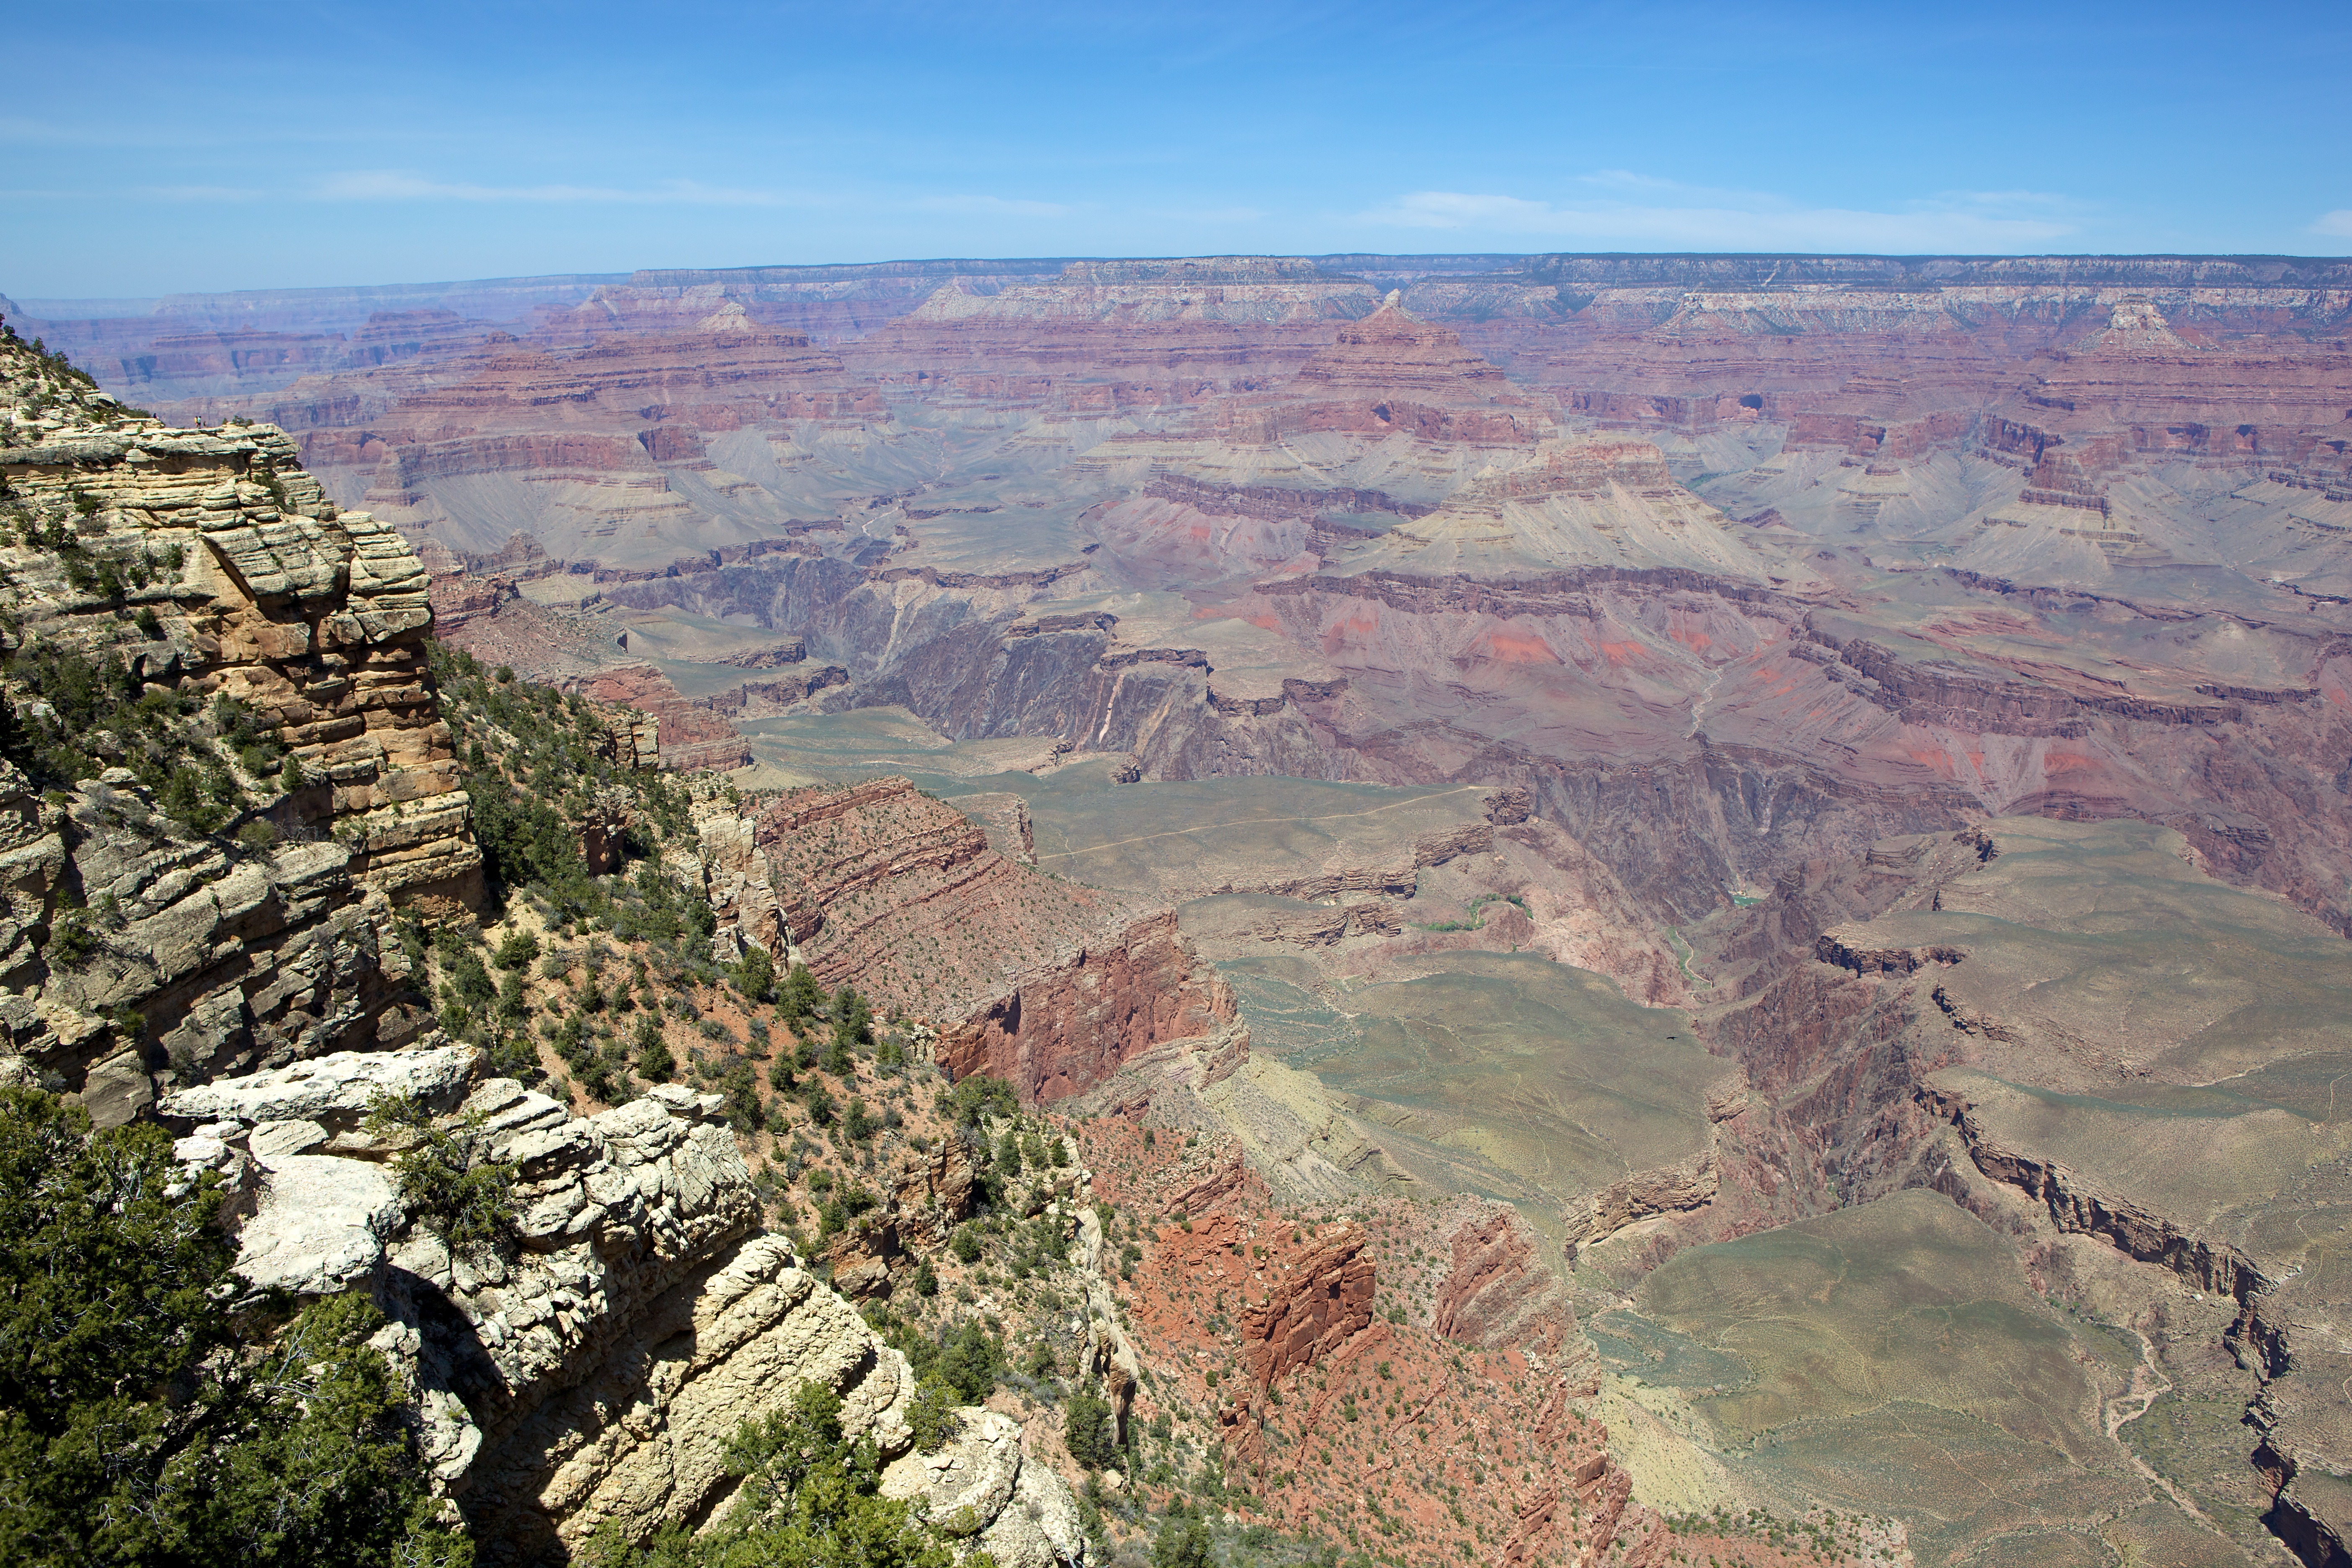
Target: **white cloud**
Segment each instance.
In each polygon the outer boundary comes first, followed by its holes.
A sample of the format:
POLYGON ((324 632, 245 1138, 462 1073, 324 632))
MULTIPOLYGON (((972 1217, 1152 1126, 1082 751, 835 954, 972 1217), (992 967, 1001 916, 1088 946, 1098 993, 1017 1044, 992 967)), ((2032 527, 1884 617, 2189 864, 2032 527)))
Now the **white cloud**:
POLYGON ((1559 204, 1507 195, 1427 191, 1406 194, 1360 218, 1384 226, 1542 237, 1572 243, 1715 249, 1919 252, 1947 250, 1999 253, 2042 245, 2075 232, 2066 217, 2074 204, 2063 197, 2032 193, 1951 193, 1895 211, 1804 206, 1767 194, 1702 190, 1621 170, 1580 176, 1577 184, 1626 195, 1559 204))
POLYGON ((142 187, 131 191, 132 195, 162 200, 205 203, 245 203, 261 199, 267 194, 256 189, 205 184, 187 184, 142 187))
POLYGON ((878 201, 805 192, 781 192, 712 186, 690 181, 675 181, 650 187, 619 187, 579 184, 495 185, 436 179, 406 170, 351 171, 329 176, 307 192, 315 200, 360 202, 447 201, 481 204, 562 204, 868 209, 1003 217, 1060 218, 1073 211, 1062 204, 975 194, 956 194, 878 201))
POLYGON ((2312 233, 2336 237, 2352 237, 2352 209, 2337 209, 2323 215, 2310 226, 2312 233))

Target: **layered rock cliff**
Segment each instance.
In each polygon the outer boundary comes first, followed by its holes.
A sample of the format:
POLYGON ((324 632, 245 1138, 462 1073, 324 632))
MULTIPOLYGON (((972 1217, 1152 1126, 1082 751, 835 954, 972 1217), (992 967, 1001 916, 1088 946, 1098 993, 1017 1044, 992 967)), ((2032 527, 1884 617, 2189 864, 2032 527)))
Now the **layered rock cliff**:
POLYGON ((977 1072, 1008 1079, 1028 1102, 1059 1099, 1103 1082, 1126 1061, 1167 1043, 1228 1030, 1235 1014, 1231 990, 1190 950, 1171 911, 1049 876, 992 848, 986 831, 965 814, 893 776, 844 788, 798 789, 747 816, 718 799, 702 807, 699 878, 719 917, 719 942, 753 945, 807 963, 826 988, 853 983, 881 1005, 920 1014, 940 1029, 935 1058, 959 1078, 977 1072))
POLYGON ((0 770, 11 864, 5 1010, 13 1071, 81 1097, 102 1122, 129 1118, 165 1086, 345 1048, 400 1044, 423 1022, 402 1000, 407 966, 391 932, 393 910, 454 914, 479 899, 480 858, 425 665, 425 574, 405 542, 364 513, 338 512, 297 465, 291 442, 267 427, 174 430, 115 404, 12 340, 0 346, 0 463, 9 760, 0 770))

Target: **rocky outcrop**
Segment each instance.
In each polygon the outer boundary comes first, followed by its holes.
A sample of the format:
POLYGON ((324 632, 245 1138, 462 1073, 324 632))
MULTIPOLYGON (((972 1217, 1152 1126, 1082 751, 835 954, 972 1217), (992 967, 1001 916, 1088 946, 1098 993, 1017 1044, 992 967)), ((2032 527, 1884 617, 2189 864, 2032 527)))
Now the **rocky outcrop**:
POLYGON ((1515 444, 1529 441, 1552 421, 1516 390, 1495 363, 1464 347, 1458 333, 1405 311, 1393 292, 1371 315, 1339 327, 1330 346, 1307 358, 1283 396, 1238 398, 1221 411, 1224 430, 1236 442, 1263 445, 1322 431, 1381 437, 1399 433, 1435 441, 1515 444))
MULTIPOLYGON (((183 1123, 208 1118, 178 1145, 184 1163, 228 1173, 249 1215, 239 1222, 236 1274, 253 1290, 369 1291, 392 1321, 375 1338, 404 1378, 436 1475, 492 1563, 536 1562, 569 1553, 608 1525, 638 1541, 666 1523, 699 1523, 727 1504, 726 1446, 742 1423, 785 1405, 802 1382, 818 1380, 842 1394, 845 1432, 873 1438, 886 1457, 907 1451, 910 1372, 839 1294, 806 1272, 785 1240, 760 1233, 760 1205, 718 1100, 670 1085, 587 1119, 505 1079, 467 1085, 475 1052, 446 1049, 335 1056, 281 1071, 180 1092, 164 1108, 183 1123), (401 1204, 386 1164, 402 1138, 368 1132, 358 1118, 385 1092, 410 1098, 472 1128, 485 1155, 514 1167, 512 1247, 455 1251, 401 1204)), ((1043 1465, 1023 1479, 1017 1426, 973 1410, 956 1463, 993 1468, 1006 1484, 971 1497, 970 1529, 1005 1563, 1041 1568, 1085 1561, 1069 1489, 1043 1465)), ((950 1198, 956 1184, 952 1160, 926 1172, 950 1198)))
POLYGON ((1988 1177, 2016 1188, 2043 1205, 2058 1231, 2097 1237, 2136 1260, 2166 1268, 2198 1288, 2246 1301, 2273 1284, 2238 1247, 2194 1235, 2184 1227, 2056 1161, 2006 1146, 1979 1125, 1966 1095, 1929 1081, 1916 1090, 1917 1101, 1929 1114, 1956 1127, 1975 1167, 1988 1177))
POLYGON ((1252 1374, 1262 1387, 1332 1352, 1370 1325, 1376 1281, 1373 1261, 1364 1252, 1367 1237, 1352 1225, 1314 1237, 1311 1246, 1285 1258, 1265 1299, 1245 1308, 1240 1319, 1244 1354, 1252 1374))
POLYGON ((933 1519, 1002 1564, 1081 1564, 1087 1561, 1087 1542, 1069 1488, 1050 1468, 1024 1454, 1020 1424, 995 1411, 970 1410, 962 1413, 961 1431, 935 1453, 907 1453, 884 1470, 882 1495, 923 1502, 933 1519))
POLYGON ((0 766, 0 855, 6 856, 5 919, 0 921, 0 1016, 20 1075, 77 1094, 102 1123, 128 1119, 166 1088, 343 1049, 403 1043, 423 1019, 404 998, 408 967, 390 932, 394 908, 455 913, 479 898, 480 859, 424 656, 430 618, 423 567, 399 536, 364 513, 339 512, 296 463, 293 444, 268 427, 173 430, 68 384, 12 341, 0 345, 0 405, 9 409, 0 473, 18 525, 0 546, 11 651, 7 699, 29 728, 67 724, 55 700, 89 704, 79 668, 138 702, 135 722, 118 710, 64 740, 97 759, 96 775, 40 797, 16 768, 0 766), (205 773, 216 807, 200 833, 163 811, 157 794, 175 772, 205 773), (147 749, 147 731, 179 749, 168 767, 147 749))
POLYGON ((977 1070, 1010 1079, 1025 1100, 1040 1103, 1078 1093, 1112 1077, 1122 1064, 1166 1044, 1209 1036, 1234 1019, 1235 1005, 1230 987, 1192 952, 1171 910, 1138 920, 1072 955, 1021 976, 1013 991, 941 1035, 936 1058, 958 1076, 977 1070))
MULTIPOLYGON (((826 988, 853 983, 877 1005, 917 1016, 939 1027, 934 1058, 958 1077, 975 1071, 1006 1077, 1028 1100, 1059 1099, 1104 1080, 1128 1060, 1172 1041, 1215 1034, 1234 1018, 1232 994, 1184 942, 1171 911, 1141 912, 1129 900, 1047 876, 1001 853, 973 818, 894 776, 848 787, 793 790, 747 817, 714 797, 698 808, 702 853, 695 872, 719 916, 720 944, 754 945, 808 964, 826 988)), ((1000 836, 1017 832, 1026 817, 1016 810, 1000 836)))
POLYGON ((634 765, 676 771, 727 770, 749 764, 751 756, 733 723, 716 708, 713 699, 685 699, 667 677, 648 664, 621 666, 565 682, 563 686, 602 704, 632 710, 652 723, 629 726, 634 765))
POLYGON ((1482 1219, 1465 1221, 1452 1237, 1450 1268, 1435 1297, 1430 1326, 1442 1337, 1493 1350, 1521 1344, 1550 1357, 1573 1356, 1585 1348, 1566 1286, 1538 1258, 1534 1238, 1514 1211, 1500 1208, 1482 1219))
MULTIPOLYGON (((273 721, 308 774, 333 785, 326 816, 359 853, 356 875, 404 901, 454 907, 471 898, 479 859, 466 831, 465 801, 424 666, 423 639, 431 624, 424 569, 400 535, 363 513, 338 513, 296 464, 292 445, 277 430, 173 431, 151 425, 131 431, 59 430, 41 447, 0 449, 0 470, 22 500, 62 512, 95 502, 96 553, 175 554, 184 564, 121 598, 156 612, 164 635, 142 652, 147 669, 183 691, 238 699, 273 721)), ((68 646, 112 641, 114 604, 73 587, 58 556, 20 544, 8 563, 32 592, 24 598, 27 634, 68 646)))
POLYGON ((247 1124, 312 1123, 329 1132, 345 1132, 357 1126, 382 1096, 421 1104, 437 1112, 455 1110, 480 1063, 480 1054, 470 1047, 449 1046, 377 1055, 345 1053, 173 1091, 163 1098, 155 1109, 168 1126, 238 1121, 247 1124))

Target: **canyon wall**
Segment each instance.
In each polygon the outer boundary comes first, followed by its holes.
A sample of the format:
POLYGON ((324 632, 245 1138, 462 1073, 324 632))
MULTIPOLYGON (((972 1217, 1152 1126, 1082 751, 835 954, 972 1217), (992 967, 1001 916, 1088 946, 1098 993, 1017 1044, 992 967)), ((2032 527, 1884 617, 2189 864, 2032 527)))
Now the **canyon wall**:
POLYGON ((80 1097, 102 1123, 126 1120, 173 1083, 414 1037, 427 1021, 409 995, 392 911, 457 915, 480 898, 480 858, 425 665, 425 573, 404 540, 366 514, 338 512, 296 464, 291 442, 272 429, 174 430, 73 387, 12 343, 0 362, 0 391, 15 412, 0 467, 12 528, 5 548, 15 756, 68 788, 39 789, 14 762, 2 773, 12 859, 6 1008, 12 1071, 80 1097))

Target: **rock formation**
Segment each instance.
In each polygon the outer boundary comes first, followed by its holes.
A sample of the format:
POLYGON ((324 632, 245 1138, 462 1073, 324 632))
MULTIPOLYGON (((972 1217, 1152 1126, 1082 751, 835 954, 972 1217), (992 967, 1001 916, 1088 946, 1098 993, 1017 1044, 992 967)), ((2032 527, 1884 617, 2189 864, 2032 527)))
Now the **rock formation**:
POLYGON ((924 1011, 940 1031, 935 1058, 959 1078, 976 1071, 1010 1079, 1025 1101, 1051 1100, 1093 1087, 1133 1058, 1171 1041, 1212 1035, 1232 1023, 1232 993, 1191 951, 1170 911, 1058 879, 1002 855, 971 817, 894 776, 841 789, 796 789, 747 818, 715 800, 700 813, 703 853, 697 875, 719 916, 720 943, 749 944, 808 963, 827 989, 853 982, 879 1006, 924 1011))
POLYGON ((292 443, 273 429, 173 430, 75 387, 13 342, 0 348, 0 399, 12 419, 0 463, 13 529, 6 544, 11 700, 26 763, 75 775, 71 789, 37 793, 16 764, 0 767, 9 850, 8 1047, 21 1074, 78 1094, 102 1122, 131 1117, 166 1085, 415 1037, 423 1021, 403 999, 406 963, 391 933, 392 910, 457 913, 478 898, 480 860, 425 663, 425 574, 401 537, 363 513, 338 512, 296 464, 292 443), (214 735, 177 754, 203 709, 214 735), (203 793, 172 794, 203 776, 203 793))
POLYGON ((286 1069, 173 1093, 159 1110, 187 1132, 177 1150, 191 1169, 226 1171, 251 1210, 240 1223, 237 1275, 253 1289, 370 1292, 392 1321, 374 1339, 405 1379, 436 1472, 490 1563, 542 1561, 579 1547, 609 1525, 637 1540, 665 1522, 698 1522, 724 1507, 733 1484, 723 1460, 740 1426, 786 1405, 801 1383, 817 1381, 842 1394, 845 1435, 872 1438, 893 1465, 889 1495, 947 1495, 971 1510, 971 1533, 1003 1563, 1042 1568, 1083 1563, 1087 1553, 1068 1489, 1047 1467, 1022 1463, 1017 1426, 990 1412, 965 1411, 964 1436, 937 1455, 913 1454, 904 1415, 914 1386, 904 1357, 880 1342, 843 1297, 807 1273, 787 1242, 760 1231, 760 1205, 718 1097, 663 1085, 640 1099, 585 1119, 509 1079, 475 1080, 476 1053, 448 1048, 387 1054, 337 1053, 286 1069), (370 1131, 362 1116, 383 1094, 413 1099, 475 1129, 488 1157, 513 1163, 516 1251, 455 1250, 402 1205, 383 1165, 401 1141, 370 1131))

